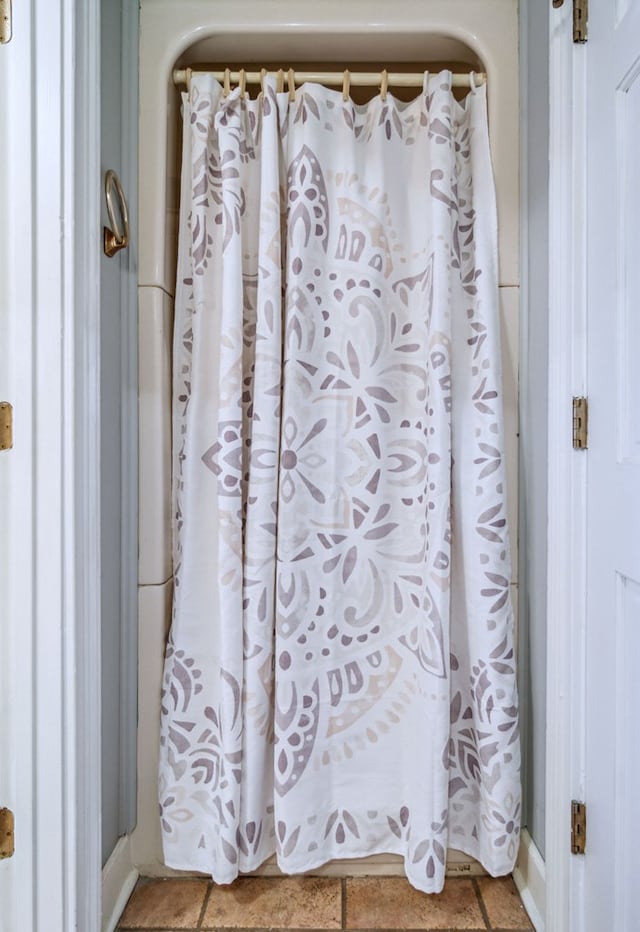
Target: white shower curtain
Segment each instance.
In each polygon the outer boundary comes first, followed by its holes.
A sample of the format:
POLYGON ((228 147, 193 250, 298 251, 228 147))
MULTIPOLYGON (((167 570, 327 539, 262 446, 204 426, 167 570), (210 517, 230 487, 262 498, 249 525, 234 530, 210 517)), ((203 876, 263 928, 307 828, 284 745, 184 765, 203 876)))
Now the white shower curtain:
POLYGON ((452 95, 450 73, 425 77, 423 92, 409 104, 378 96, 362 107, 319 85, 304 85, 290 102, 270 75, 257 101, 224 92, 211 75, 195 74, 184 102, 184 148, 174 355, 174 611, 163 682, 160 799, 165 860, 173 868, 204 871, 223 884, 258 866, 275 851, 283 872, 303 872, 330 860, 390 852, 402 855, 410 883, 429 893, 443 887, 447 846, 477 857, 492 875, 512 870, 519 840, 519 754, 503 458, 495 210, 484 87, 473 90, 460 105, 452 95))

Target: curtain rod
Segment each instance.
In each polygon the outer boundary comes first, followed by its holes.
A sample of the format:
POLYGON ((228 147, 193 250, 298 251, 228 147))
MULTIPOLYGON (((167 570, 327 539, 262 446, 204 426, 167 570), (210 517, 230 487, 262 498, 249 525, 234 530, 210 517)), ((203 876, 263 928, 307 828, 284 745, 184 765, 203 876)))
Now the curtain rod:
MULTIPOLYGON (((282 89, 284 89, 284 79, 299 84, 310 82, 336 86, 348 84, 356 86, 373 86, 384 85, 385 89, 390 85, 406 87, 423 85, 424 73, 350 72, 296 72, 280 69, 278 73, 282 89)), ((245 84, 260 84, 266 72, 234 71, 214 71, 210 72, 217 81, 238 84, 244 88, 245 84)), ((487 77, 484 72, 452 73, 452 87, 469 87, 486 83, 487 77)), ((187 68, 173 70, 173 83, 178 86, 186 85, 189 90, 191 73, 195 69, 187 68)))

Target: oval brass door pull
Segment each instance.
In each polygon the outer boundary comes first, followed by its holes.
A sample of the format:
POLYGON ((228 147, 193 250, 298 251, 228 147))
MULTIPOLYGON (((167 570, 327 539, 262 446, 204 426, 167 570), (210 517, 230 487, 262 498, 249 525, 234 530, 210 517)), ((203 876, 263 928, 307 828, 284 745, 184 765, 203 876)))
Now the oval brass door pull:
POLYGON ((105 177, 105 195, 108 215, 111 228, 104 227, 104 252, 109 257, 113 256, 120 250, 129 246, 129 224, 127 202, 118 176, 114 170, 107 170, 105 177), (114 191, 119 201, 118 208, 120 219, 116 219, 116 212, 114 208, 114 191), (121 229, 120 220, 122 224, 121 229))

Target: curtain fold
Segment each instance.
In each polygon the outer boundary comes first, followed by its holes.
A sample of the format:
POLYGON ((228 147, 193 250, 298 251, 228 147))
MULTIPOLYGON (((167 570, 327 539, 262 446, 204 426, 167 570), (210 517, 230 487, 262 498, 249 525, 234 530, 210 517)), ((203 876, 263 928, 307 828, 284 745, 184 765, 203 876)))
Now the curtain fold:
POLYGON ((362 107, 321 86, 303 85, 290 103, 269 75, 259 100, 242 99, 237 89, 225 98, 212 76, 195 74, 184 107, 183 170, 174 352, 174 609, 163 680, 160 799, 165 860, 170 867, 203 871, 224 883, 275 854, 284 872, 306 871, 330 860, 390 851, 402 855, 410 882, 429 893, 442 888, 447 846, 468 852, 495 875, 512 870, 519 837, 519 756, 502 431, 495 208, 487 132, 485 87, 474 90, 461 105, 452 96, 450 73, 425 77, 423 92, 409 104, 378 97, 362 107))

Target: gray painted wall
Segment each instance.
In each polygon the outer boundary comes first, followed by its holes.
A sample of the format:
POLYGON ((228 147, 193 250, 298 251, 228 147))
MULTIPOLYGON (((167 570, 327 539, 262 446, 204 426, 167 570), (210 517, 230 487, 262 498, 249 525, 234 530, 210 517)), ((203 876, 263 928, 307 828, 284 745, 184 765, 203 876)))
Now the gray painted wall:
POLYGON ((548 128, 549 4, 535 0, 521 0, 521 51, 522 205, 523 227, 522 250, 521 401, 520 422, 520 575, 519 632, 520 690, 523 697, 523 716, 522 720, 524 793, 523 822, 543 856, 545 848, 546 632, 547 548, 547 383, 548 304, 548 128))
MULTIPOLYGON (((136 0, 101 0, 101 173, 113 168, 120 177, 128 202, 132 245, 111 258, 101 257, 100 355, 101 359, 101 524, 102 775, 102 857, 104 865, 119 838, 135 826, 136 779, 137 571, 137 266, 135 250, 137 203, 137 86, 138 10, 136 0)), ((103 223, 109 223, 103 203, 103 223)))

